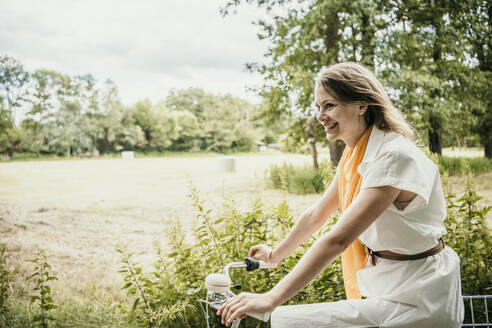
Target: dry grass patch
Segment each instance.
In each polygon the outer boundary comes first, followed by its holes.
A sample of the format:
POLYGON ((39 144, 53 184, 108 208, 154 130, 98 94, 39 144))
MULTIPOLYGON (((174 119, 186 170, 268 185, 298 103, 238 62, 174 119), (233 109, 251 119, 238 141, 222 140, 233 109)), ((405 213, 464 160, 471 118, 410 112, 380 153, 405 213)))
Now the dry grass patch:
POLYGON ((177 217, 189 228, 194 219, 194 211, 188 198, 190 179, 211 207, 217 207, 225 197, 236 198, 238 207, 244 209, 249 206, 251 199, 260 197, 275 205, 286 199, 297 215, 317 199, 318 195, 296 196, 264 188, 264 171, 272 164, 278 164, 287 161, 297 164, 310 163, 310 157, 298 155, 266 155, 262 156, 237 156, 237 173, 222 173, 218 171, 219 164, 216 157, 148 158, 125 161, 117 159, 103 160, 23 162, 0 163, 0 242, 6 243, 13 253, 15 262, 24 268, 21 277, 21 283, 25 283, 29 268, 25 261, 32 258, 38 249, 46 249, 52 256, 50 260, 55 274, 60 278, 54 285, 55 297, 83 293, 94 286, 115 296, 121 296, 120 289, 122 280, 118 273, 119 258, 113 248, 118 242, 129 244, 145 267, 154 262, 154 244, 159 243, 165 249, 164 230, 167 223, 177 217))

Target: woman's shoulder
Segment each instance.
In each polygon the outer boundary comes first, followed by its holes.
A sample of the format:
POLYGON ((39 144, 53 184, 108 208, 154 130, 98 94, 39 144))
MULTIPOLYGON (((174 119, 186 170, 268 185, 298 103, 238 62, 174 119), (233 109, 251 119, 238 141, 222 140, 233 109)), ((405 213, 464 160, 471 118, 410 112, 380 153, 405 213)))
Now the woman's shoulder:
POLYGON ((385 132, 379 154, 380 153, 393 153, 400 156, 416 156, 428 158, 430 160, 424 152, 418 147, 416 143, 409 139, 395 132, 385 132))
POLYGON ((419 166, 422 166, 422 169, 431 169, 434 171, 438 168, 433 161, 411 140, 395 132, 385 132, 377 157, 393 158, 396 162, 408 164, 412 162, 419 166))

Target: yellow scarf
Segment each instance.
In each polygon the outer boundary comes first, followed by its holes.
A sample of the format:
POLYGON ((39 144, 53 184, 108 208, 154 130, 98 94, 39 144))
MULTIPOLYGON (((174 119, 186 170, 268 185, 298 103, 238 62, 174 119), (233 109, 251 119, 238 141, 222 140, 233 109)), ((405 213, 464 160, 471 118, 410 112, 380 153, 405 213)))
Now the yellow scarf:
MULTIPOLYGON (((347 209, 359 193, 362 181, 362 178, 357 171, 357 168, 363 159, 371 133, 372 127, 369 127, 352 150, 346 146, 341 158, 339 166, 339 179, 338 183, 339 197, 339 207, 342 214, 347 209)), ((366 260, 366 250, 359 240, 355 240, 341 255, 342 263, 342 269, 347 299, 360 299, 361 295, 357 283, 357 271, 364 267, 366 260)))

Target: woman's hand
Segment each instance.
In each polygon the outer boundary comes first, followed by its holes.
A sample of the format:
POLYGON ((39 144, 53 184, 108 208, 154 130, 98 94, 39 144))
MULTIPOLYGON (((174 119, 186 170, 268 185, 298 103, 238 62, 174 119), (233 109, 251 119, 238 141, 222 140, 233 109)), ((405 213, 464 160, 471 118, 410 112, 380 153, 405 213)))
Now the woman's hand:
POLYGON ((249 256, 254 258, 258 260, 261 260, 265 262, 269 262, 270 259, 268 258, 272 250, 271 248, 264 244, 261 244, 250 247, 249 256))
POLYGON ((245 317, 247 313, 259 313, 272 312, 276 307, 273 295, 271 293, 259 294, 243 292, 223 304, 218 310, 217 315, 220 315, 222 324, 230 325, 234 319, 240 318, 240 319, 245 317))

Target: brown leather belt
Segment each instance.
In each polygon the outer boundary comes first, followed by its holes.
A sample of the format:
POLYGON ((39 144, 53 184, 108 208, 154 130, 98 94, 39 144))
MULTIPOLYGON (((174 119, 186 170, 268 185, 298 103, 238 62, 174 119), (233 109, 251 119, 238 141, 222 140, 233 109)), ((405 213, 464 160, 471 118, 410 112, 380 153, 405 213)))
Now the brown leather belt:
POLYGON ((376 257, 392 260, 402 261, 423 259, 424 258, 437 254, 443 250, 445 246, 443 239, 439 237, 438 244, 434 247, 421 253, 411 255, 401 254, 395 253, 387 250, 377 251, 373 251, 369 248, 367 248, 370 256, 372 265, 376 265, 376 257))

